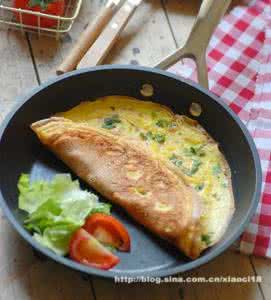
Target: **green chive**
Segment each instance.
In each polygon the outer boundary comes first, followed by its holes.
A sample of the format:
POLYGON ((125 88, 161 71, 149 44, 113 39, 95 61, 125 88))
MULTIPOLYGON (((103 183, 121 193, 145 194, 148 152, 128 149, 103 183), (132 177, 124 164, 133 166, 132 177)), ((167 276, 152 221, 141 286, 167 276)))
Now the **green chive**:
POLYGON ((201 237, 202 242, 204 242, 207 246, 211 244, 211 238, 209 234, 203 234, 201 237))

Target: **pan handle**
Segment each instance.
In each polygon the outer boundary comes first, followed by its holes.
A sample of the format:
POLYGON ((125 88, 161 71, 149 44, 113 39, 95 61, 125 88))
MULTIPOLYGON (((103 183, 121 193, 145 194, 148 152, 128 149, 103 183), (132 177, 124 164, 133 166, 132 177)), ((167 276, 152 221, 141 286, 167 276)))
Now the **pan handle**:
POLYGON ((158 68, 165 69, 169 67, 180 59, 185 57, 189 57, 195 60, 197 65, 198 75, 198 79, 200 84, 208 88, 208 77, 206 63, 206 50, 212 35, 219 22, 225 13, 229 6, 232 0, 204 0, 201 6, 197 17, 188 39, 183 47, 178 49, 164 59, 155 66, 158 68))

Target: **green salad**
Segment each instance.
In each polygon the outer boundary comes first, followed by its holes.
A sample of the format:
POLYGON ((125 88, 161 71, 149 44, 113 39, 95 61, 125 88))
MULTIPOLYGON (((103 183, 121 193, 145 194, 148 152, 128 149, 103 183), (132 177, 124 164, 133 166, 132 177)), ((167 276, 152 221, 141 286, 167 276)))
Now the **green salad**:
POLYGON ((98 212, 110 214, 111 205, 106 203, 102 203, 98 201, 98 197, 92 193, 81 189, 78 180, 73 181, 70 174, 57 174, 51 181, 39 180, 31 182, 29 174, 22 174, 19 179, 18 183, 19 195, 19 208, 27 212, 27 216, 24 222, 25 227, 33 233, 34 239, 44 246, 52 250, 56 253, 62 255, 66 255, 69 250, 69 245, 70 239, 73 233, 84 224, 86 218, 91 214, 98 212))

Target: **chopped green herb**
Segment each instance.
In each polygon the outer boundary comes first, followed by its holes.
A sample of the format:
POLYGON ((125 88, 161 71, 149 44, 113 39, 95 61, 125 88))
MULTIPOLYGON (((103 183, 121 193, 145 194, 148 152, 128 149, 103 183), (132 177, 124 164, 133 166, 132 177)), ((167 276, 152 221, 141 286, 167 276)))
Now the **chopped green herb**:
POLYGON ((204 242, 208 247, 211 243, 211 238, 209 234, 203 234, 201 237, 202 242, 204 242))
POLYGON ((156 122, 156 126, 157 126, 161 128, 172 128, 176 127, 176 123, 173 122, 165 119, 160 119, 156 122))
POLYGON ((198 191, 202 191, 204 187, 204 183, 202 183, 197 185, 196 184, 195 189, 198 191))
POLYGON ((156 134, 154 137, 154 138, 157 142, 161 144, 165 142, 166 138, 165 135, 161 134, 156 134))
POLYGON ((141 131, 140 136, 143 140, 147 140, 147 136, 143 133, 141 131))
POLYGON ((149 132, 148 131, 146 135, 147 139, 153 139, 154 137, 153 133, 150 131, 149 132))
POLYGON ((102 128, 109 129, 111 129, 116 128, 116 124, 121 123, 121 120, 120 120, 118 115, 112 115, 112 117, 109 117, 104 119, 104 124, 103 122, 102 128))
POLYGON ((163 119, 161 119, 157 121, 156 124, 158 127, 164 128, 168 128, 170 126, 171 122, 167 120, 163 119))
POLYGON ((192 167, 189 173, 190 176, 194 175, 199 169, 199 168, 202 163, 201 161, 197 160, 193 160, 192 167))
POLYGON ((192 154, 192 155, 201 156, 199 157, 205 156, 205 151, 204 153, 203 149, 205 145, 201 145, 197 147, 193 146, 192 146, 188 149, 190 150, 186 149, 187 155, 192 154))
POLYGON ((174 154, 169 158, 172 163, 178 167, 180 167, 182 164, 182 160, 178 159, 178 157, 174 154))
POLYGON ((196 149, 194 147, 190 147, 190 152, 195 155, 197 154, 196 149))
POLYGON ((201 161, 197 160, 193 160, 191 169, 189 169, 183 166, 183 163, 181 159, 177 159, 179 158, 174 154, 169 158, 172 163, 178 167, 181 167, 182 171, 188 176, 192 176, 193 175, 197 172, 199 168, 202 163, 201 161))
POLYGON ((154 134, 150 131, 145 134, 144 133, 140 133, 140 137, 144 140, 152 140, 157 142, 161 144, 165 142, 166 138, 166 136, 162 134, 154 134))
POLYGON ((213 175, 217 176, 222 172, 221 167, 219 164, 217 164, 213 166, 212 171, 213 175))
POLYGON ((150 132, 148 132, 145 134, 141 132, 140 135, 140 137, 144 140, 150 140, 154 139, 154 134, 153 136, 152 132, 148 131, 150 132))

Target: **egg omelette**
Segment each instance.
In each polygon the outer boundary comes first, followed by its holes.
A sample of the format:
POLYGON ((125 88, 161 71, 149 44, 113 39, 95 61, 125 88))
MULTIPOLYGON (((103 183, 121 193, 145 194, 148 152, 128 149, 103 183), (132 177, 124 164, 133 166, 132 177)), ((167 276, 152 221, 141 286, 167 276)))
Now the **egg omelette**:
POLYGON ((176 115, 168 108, 156 103, 139 100, 124 96, 110 96, 91 101, 86 101, 66 112, 60 113, 54 117, 34 123, 32 127, 41 141, 69 166, 80 177, 113 202, 120 205, 135 219, 156 234, 174 244, 188 256, 192 258, 198 257, 202 251, 218 242, 222 237, 230 221, 234 211, 234 200, 233 196, 230 169, 217 144, 197 122, 185 116, 176 115))

